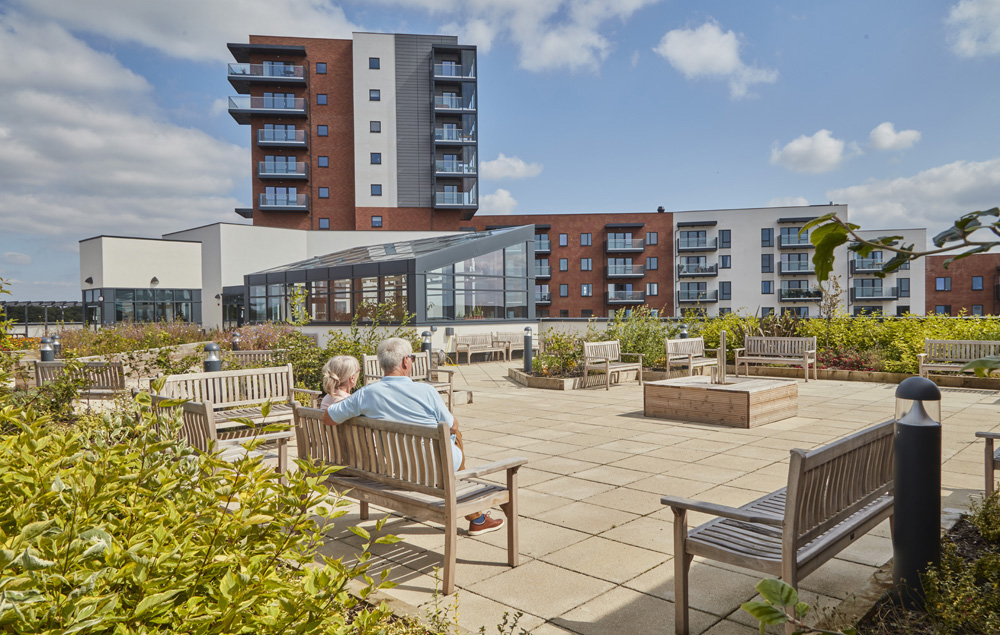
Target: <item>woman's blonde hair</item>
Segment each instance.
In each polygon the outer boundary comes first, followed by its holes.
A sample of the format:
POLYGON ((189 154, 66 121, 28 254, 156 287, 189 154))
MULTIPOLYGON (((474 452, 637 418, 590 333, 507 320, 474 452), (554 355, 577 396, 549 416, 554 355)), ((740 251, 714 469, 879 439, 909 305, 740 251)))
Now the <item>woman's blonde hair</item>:
POLYGON ((323 368, 323 388, 326 393, 332 395, 338 387, 348 382, 351 377, 360 371, 360 365, 355 357, 347 355, 339 355, 330 359, 323 368))

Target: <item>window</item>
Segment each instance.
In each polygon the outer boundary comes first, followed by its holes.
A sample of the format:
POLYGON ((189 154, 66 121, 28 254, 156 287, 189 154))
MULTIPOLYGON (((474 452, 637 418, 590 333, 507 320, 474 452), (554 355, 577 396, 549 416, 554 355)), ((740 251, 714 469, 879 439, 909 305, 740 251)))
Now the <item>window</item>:
POLYGON ((658 244, 658 232, 646 232, 646 245, 654 245, 658 244))
POLYGON ((380 89, 369 89, 369 101, 380 101, 380 89))
POLYGON ((569 317, 569 311, 565 309, 561 309, 563 310, 560 310, 560 317, 569 317))
POLYGON ((983 314, 983 305, 972 305, 971 314, 971 315, 978 316, 982 316, 983 314))
POLYGON ((581 312, 581 317, 586 318, 594 317, 593 316, 593 310, 591 309, 582 309, 581 312))
POLYGON ((727 315, 731 313, 732 313, 732 309, 728 307, 720 307, 718 310, 718 315, 721 316, 727 315))
POLYGON ((549 316, 549 311, 547 310, 536 309, 536 317, 539 318, 548 318, 549 316))
POLYGON ((809 245, 809 231, 802 231, 802 227, 784 227, 780 229, 780 241, 779 246, 784 245, 809 245))
POLYGON ((329 188, 327 187, 319 187, 318 190, 318 197, 322 199, 326 199, 329 198, 329 188))
POLYGON ((897 278, 898 296, 901 298, 910 297, 910 278, 897 278))
POLYGON ((569 285, 567 284, 560 284, 559 287, 559 293, 560 297, 568 297, 569 293, 569 285))
POLYGON ((897 317, 902 316, 909 314, 910 310, 910 305, 897 305, 897 309, 896 313, 897 317))
POLYGON ((581 297, 591 297, 593 294, 593 285, 588 283, 584 283, 586 284, 581 284, 581 297))
POLYGON ((774 294, 774 288, 773 281, 767 280, 761 282, 761 294, 774 294))
POLYGON ((317 94, 316 99, 317 105, 328 105, 328 94, 317 94))
POLYGON ((727 269, 731 268, 731 256, 727 255, 720 255, 720 268, 727 269))
POLYGON ((382 196, 382 184, 371 184, 371 196, 382 196))
POLYGON ((369 57, 369 69, 380 69, 380 58, 376 57, 369 57))
POLYGON ((658 257, 646 257, 646 268, 649 270, 658 270, 658 257))
POLYGON ((761 247, 773 247, 774 243, 774 235, 773 228, 761 228, 761 247))
POLYGON ((944 315, 951 315, 951 305, 935 305, 935 314, 944 315))
POLYGON ((718 234, 719 240, 719 248, 731 248, 731 230, 719 230, 718 234))
POLYGON ((374 228, 382 228, 383 224, 382 216, 372 216, 371 219, 371 226, 374 228))
POLYGON ((790 314, 800 318, 809 318, 808 307, 802 306, 804 307, 782 307, 781 314, 783 315, 790 314))
POLYGON ((317 125, 317 136, 324 137, 328 136, 328 125, 317 125))
POLYGON ((972 276, 972 290, 983 290, 983 276, 972 276))
POLYGON ((581 271, 592 271, 592 258, 581 258, 581 271))
POLYGON ((318 156, 317 163, 318 167, 329 167, 329 156, 318 156))
POLYGON ((380 165, 382 162, 382 157, 381 153, 373 152, 370 155, 370 161, 372 165, 380 165))
POLYGON ((774 269, 774 259, 773 254, 761 254, 761 273, 773 273, 774 269))
POLYGON ((330 229, 330 222, 329 218, 319 218, 319 229, 326 230, 330 229))
POLYGON ((684 230, 679 232, 678 248, 694 248, 707 247, 707 232, 703 230, 684 230))
POLYGON ((316 67, 315 67, 317 75, 318 74, 326 74, 327 72, 327 64, 325 63, 316 63, 316 67))
POLYGON ((761 317, 765 317, 774 314, 774 308, 772 307, 762 307, 761 310, 761 317))
POLYGON ((592 233, 581 233, 580 238, 580 242, 581 246, 592 246, 592 233))
POLYGON ((936 277, 935 287, 936 291, 951 291, 951 277, 936 277))
POLYGON ((646 296, 658 296, 658 283, 651 282, 646 284, 646 296))
POLYGON ((370 133, 381 133, 381 121, 370 121, 370 133))
POLYGON ((559 246, 564 247, 568 245, 568 234, 562 233, 560 234, 559 235, 559 246))
POLYGON ((568 271, 568 259, 566 258, 561 258, 559 261, 559 271, 568 271))
POLYGON ((719 286, 719 292, 720 300, 731 300, 731 281, 720 281, 719 286))

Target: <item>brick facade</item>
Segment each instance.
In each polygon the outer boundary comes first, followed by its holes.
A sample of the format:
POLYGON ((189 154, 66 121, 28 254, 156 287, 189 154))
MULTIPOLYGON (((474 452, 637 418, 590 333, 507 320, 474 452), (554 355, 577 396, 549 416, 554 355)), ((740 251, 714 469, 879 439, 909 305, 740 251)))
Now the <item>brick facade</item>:
POLYGON ((926 258, 926 313, 930 314, 935 313, 938 306, 946 307, 946 314, 957 315, 964 309, 967 314, 971 314, 981 306, 983 314, 1000 314, 1000 302, 997 289, 1000 282, 1000 253, 985 253, 954 261, 945 270, 944 263, 950 256, 930 256, 926 258), (982 277, 982 289, 973 289, 973 277, 982 277), (938 290, 938 278, 942 278, 942 286, 950 286, 950 290, 938 290))

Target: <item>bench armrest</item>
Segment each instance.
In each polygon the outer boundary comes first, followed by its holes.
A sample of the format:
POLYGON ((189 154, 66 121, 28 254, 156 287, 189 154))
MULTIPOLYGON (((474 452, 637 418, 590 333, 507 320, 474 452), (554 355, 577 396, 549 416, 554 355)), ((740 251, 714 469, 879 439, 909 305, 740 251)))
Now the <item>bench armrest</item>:
POLYGON ((1000 440, 1000 433, 994 432, 985 432, 982 431, 974 433, 977 438, 993 439, 1000 440))
POLYGON ((645 354, 633 353, 620 353, 621 358, 622 357, 627 356, 637 356, 641 362, 644 355, 645 354))
POLYGON ((927 357, 927 353, 919 353, 918 352, 917 357, 923 359, 927 357))
POLYGON ((443 368, 437 367, 439 368, 434 368, 429 372, 436 373, 445 373, 453 376, 457 369, 449 368, 443 368))
POLYGON ((308 396, 310 400, 310 407, 318 407, 318 405, 322 399, 323 392, 314 390, 298 388, 292 388, 291 392, 293 397, 297 394, 308 396))
POLYGON ((781 527, 784 519, 761 515, 741 509, 722 505, 679 497, 665 496, 661 498, 661 503, 670 507, 705 513, 716 516, 753 523, 781 527))
POLYGON ((518 457, 512 458, 494 462, 475 468, 467 469, 455 472, 455 479, 461 479, 474 478, 501 471, 517 468, 527 463, 527 459, 518 457))
POLYGON ((731 349, 729 349, 735 352, 738 351, 744 351, 746 350, 745 347, 740 347, 731 349))
POLYGON ((276 440, 289 440, 294 436, 294 432, 290 430, 277 432, 265 433, 216 440, 216 444, 218 448, 233 446, 240 446, 245 443, 255 440, 269 441, 276 440))
POLYGON ((806 350, 803 352, 807 354, 811 354, 815 355, 817 351, 814 349, 808 349, 810 350, 806 350))

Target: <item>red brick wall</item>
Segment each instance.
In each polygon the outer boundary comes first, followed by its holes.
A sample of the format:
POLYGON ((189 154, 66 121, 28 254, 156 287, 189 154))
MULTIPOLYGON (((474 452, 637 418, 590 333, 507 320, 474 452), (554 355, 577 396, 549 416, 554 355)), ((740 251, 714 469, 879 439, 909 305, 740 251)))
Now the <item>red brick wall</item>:
POLYGON ((634 305, 607 304, 606 297, 609 282, 632 283, 634 291, 646 291, 646 283, 654 282, 659 284, 659 295, 647 297, 646 306, 660 310, 663 315, 674 315, 674 256, 672 227, 673 219, 670 213, 655 214, 571 214, 492 216, 478 216, 459 225, 475 227, 480 230, 493 225, 548 224, 552 228, 535 232, 549 235, 552 250, 550 255, 536 255, 536 259, 547 257, 552 274, 547 282, 553 299, 550 306, 536 305, 536 309, 549 311, 550 317, 560 317, 560 311, 567 311, 569 317, 581 317, 582 311, 589 308, 595 316, 607 316, 610 310, 634 305), (613 231, 632 232, 634 238, 646 239, 647 232, 657 232, 657 245, 647 245, 642 253, 624 254, 607 254, 605 244, 607 233, 613 231), (613 257, 631 257, 634 265, 646 265, 646 257, 657 257, 659 268, 645 273, 643 278, 611 279, 606 278, 606 267, 609 255, 613 257), (645 223, 643 228, 617 230, 604 228, 608 223, 645 223), (582 297, 580 285, 586 283, 593 285, 593 297, 582 297), (592 258, 592 271, 581 271, 581 258, 592 258), (581 246, 581 233, 591 233, 592 246, 581 246), (560 284, 569 284, 569 297, 559 297, 560 284), (559 271, 559 262, 562 257, 568 259, 568 271, 559 271), (560 233, 567 233, 568 243, 566 247, 559 247, 560 233))
POLYGON ((972 312, 972 305, 982 305, 984 314, 1000 314, 1000 304, 996 298, 996 286, 998 282, 998 268, 1000 268, 1000 252, 975 255, 951 262, 946 270, 943 265, 950 256, 930 256, 926 258, 926 313, 930 314, 935 312, 935 306, 942 305, 951 305, 951 315, 956 315, 964 308, 967 314, 972 312), (940 277, 951 277, 951 291, 936 291, 936 279, 940 277), (972 276, 981 276, 983 280, 983 290, 972 290, 972 276))

